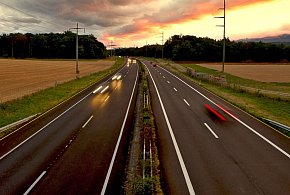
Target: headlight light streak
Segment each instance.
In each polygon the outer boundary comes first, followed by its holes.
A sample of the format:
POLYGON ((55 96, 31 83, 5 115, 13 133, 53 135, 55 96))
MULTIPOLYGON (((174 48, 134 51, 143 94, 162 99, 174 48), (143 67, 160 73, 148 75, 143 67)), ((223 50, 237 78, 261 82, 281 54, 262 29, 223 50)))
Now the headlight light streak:
POLYGON ((93 91, 94 94, 98 92, 98 91, 102 89, 103 86, 98 87, 96 90, 93 91))
POLYGON ((110 87, 108 86, 106 86, 100 93, 102 94, 103 93, 110 87))

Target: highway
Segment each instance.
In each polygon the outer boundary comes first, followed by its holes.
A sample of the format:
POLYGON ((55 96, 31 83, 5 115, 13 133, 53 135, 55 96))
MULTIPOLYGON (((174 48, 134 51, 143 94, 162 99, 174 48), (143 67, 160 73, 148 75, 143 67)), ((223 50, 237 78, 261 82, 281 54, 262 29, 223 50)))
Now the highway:
POLYGON ((197 85, 191 82, 174 75, 163 68, 159 66, 155 67, 147 61, 142 61, 149 71, 149 86, 151 94, 152 104, 157 127, 157 132, 159 149, 163 178, 167 185, 166 194, 248 194, 290 194, 290 139, 257 120, 249 115, 197 85), (206 109, 205 105, 209 105, 225 119, 225 121, 212 112, 206 109))
POLYGON ((1 148, 0 151, 0 194, 115 194, 119 194, 121 190, 121 185, 126 158, 127 150, 130 139, 130 129, 133 118, 135 101, 137 95, 138 71, 138 66, 134 64, 130 66, 125 66, 119 71, 123 78, 119 80, 108 78, 108 80, 89 88, 73 99, 43 117, 29 125, 24 127, 8 137, 0 141, 1 148))

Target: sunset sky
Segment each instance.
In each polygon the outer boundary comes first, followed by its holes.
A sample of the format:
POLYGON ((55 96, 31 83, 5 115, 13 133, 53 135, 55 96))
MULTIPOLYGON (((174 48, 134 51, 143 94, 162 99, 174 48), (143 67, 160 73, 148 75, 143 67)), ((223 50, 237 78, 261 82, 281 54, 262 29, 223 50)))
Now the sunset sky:
MULTIPOLYGON (((79 22, 79 26, 87 28, 85 34, 92 34, 106 45, 111 41, 118 47, 142 46, 146 44, 162 44, 162 37, 161 33, 164 32, 164 41, 174 35, 194 35, 200 37, 208 37, 216 39, 222 39, 223 29, 215 26, 222 24, 224 20, 213 18, 224 14, 218 9, 223 7, 223 0, 69 0, 0 0, 0 33, 14 33, 19 32, 24 33, 28 32, 35 33, 63 32, 71 28, 76 27, 76 23, 79 22)), ((226 17, 227 21, 226 36, 233 40, 247 38, 260 37, 284 34, 290 34, 290 0, 226 0, 227 6, 226 17)), ((80 35, 85 33, 81 30, 80 35)))

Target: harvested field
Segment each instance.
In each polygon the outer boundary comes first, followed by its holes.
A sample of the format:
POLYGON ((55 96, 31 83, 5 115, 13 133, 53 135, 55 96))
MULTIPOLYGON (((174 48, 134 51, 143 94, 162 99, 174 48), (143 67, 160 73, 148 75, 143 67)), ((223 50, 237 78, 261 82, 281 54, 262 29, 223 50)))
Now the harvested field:
MULTIPOLYGON (((247 63, 226 63, 225 66, 225 72, 230 74, 244 78, 260 81, 265 82, 290 82, 290 64, 276 64, 260 63, 262 64, 255 63, 251 64, 247 63)), ((204 67, 213 69, 217 70, 221 70, 223 68, 222 67, 221 63, 202 63, 200 64, 196 64, 204 67)))
MULTIPOLYGON (((4 59, 0 59, 0 102, 3 102, 19 98, 25 95, 33 93, 46 88, 52 87, 58 84, 63 83, 76 78, 75 69, 76 69, 76 65, 75 61, 71 60, 63 61, 65 60, 24 60, 4 59)), ((81 77, 95 73, 99 71, 107 69, 111 67, 114 63, 114 61, 102 60, 88 60, 86 61, 79 61, 79 70, 80 72, 79 77, 81 77)))

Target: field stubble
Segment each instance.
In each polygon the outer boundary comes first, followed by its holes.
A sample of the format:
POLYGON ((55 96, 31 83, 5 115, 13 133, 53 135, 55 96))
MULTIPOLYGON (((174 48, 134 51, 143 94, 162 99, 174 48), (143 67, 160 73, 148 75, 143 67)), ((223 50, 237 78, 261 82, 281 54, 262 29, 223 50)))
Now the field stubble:
MULTIPOLYGON (((248 79, 265 82, 290 82, 290 63, 286 64, 278 63, 280 64, 266 63, 226 63, 225 66, 225 72, 233 75, 248 79)), ((199 63, 201 64, 196 64, 207 68, 218 70, 221 70, 222 66, 221 63, 199 63)))
MULTIPOLYGON (((0 102, 4 102, 19 98, 26 95, 51 87, 53 87, 59 84, 75 79, 76 77, 75 71, 76 67, 75 61, 71 60, 22 60, 4 59, 0 59, 0 102)), ((79 61, 79 69, 80 73, 77 77, 82 77, 110 68, 114 63, 114 61, 102 60, 86 60, 82 61, 79 61)))

